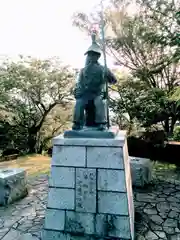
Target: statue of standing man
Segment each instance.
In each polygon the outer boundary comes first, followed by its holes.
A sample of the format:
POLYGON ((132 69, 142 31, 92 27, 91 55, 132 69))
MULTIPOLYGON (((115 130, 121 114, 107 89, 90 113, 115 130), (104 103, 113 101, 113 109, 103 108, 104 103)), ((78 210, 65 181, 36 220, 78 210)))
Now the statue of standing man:
POLYGON ((105 68, 104 66, 100 65, 98 61, 101 55, 101 51, 95 39, 95 35, 92 35, 92 45, 88 49, 85 55, 87 55, 85 67, 81 69, 76 86, 74 90, 74 94, 76 101, 73 117, 73 125, 72 130, 81 130, 84 126, 88 126, 87 122, 89 118, 92 126, 90 127, 94 127, 98 130, 104 131, 107 127, 107 107, 106 102, 107 94, 105 89, 106 81, 111 84, 113 84, 117 82, 116 78, 110 70, 105 68))

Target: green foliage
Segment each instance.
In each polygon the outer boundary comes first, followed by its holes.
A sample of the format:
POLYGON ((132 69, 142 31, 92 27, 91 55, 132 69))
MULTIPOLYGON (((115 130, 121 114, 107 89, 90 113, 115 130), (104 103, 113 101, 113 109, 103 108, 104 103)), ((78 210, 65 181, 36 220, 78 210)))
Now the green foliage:
MULTIPOLYGON (((129 76, 126 80, 122 81, 122 79, 120 79, 117 85, 113 90, 118 93, 118 97, 111 99, 110 106, 115 114, 118 124, 118 119, 122 119, 125 113, 128 113, 129 117, 129 123, 138 125, 138 122, 141 123, 141 127, 149 128, 151 126, 160 122, 167 121, 169 118, 174 116, 178 118, 180 113, 180 109, 178 105, 177 105, 175 101, 169 99, 168 93, 162 89, 156 88, 148 88, 145 84, 140 81, 129 76), (116 117, 119 116, 119 118, 116 117)), ((163 125, 165 129, 168 126, 163 125)), ((165 131, 168 132, 169 130, 165 131)))
POLYGON ((180 126, 176 126, 174 129, 173 135, 173 139, 176 141, 180 141, 180 126))
POLYGON ((152 32, 147 32, 147 36, 149 40, 149 41, 166 46, 170 46, 171 47, 175 46, 179 47, 180 45, 180 33, 179 29, 180 25, 180 14, 179 9, 180 5, 179 1, 169 0, 165 2, 166 1, 160 0, 152 0, 154 1, 146 0, 140 0, 139 3, 140 5, 145 7, 144 11, 146 11, 149 18, 149 21, 153 21, 157 23, 157 27, 158 27, 163 30, 161 31, 156 32, 150 31, 152 32))
POLYGON ((176 87, 178 88, 175 88, 173 92, 172 91, 171 100, 177 101, 177 104, 180 105, 180 87, 176 87))
MULTIPOLYGON (((0 106, 1 112, 0 119, 4 122, 4 126, 8 124, 8 130, 7 135, 9 139, 9 144, 15 147, 31 152, 39 151, 41 130, 47 119, 51 119, 51 123, 53 124, 55 116, 52 110, 58 105, 60 110, 66 106, 69 99, 72 86, 72 79, 74 74, 67 66, 63 66, 58 59, 41 60, 29 58, 22 58, 17 62, 7 61, 0 67, 0 82, 2 86, 0 94, 0 106)), ((60 122, 56 121, 57 127, 61 124, 61 119, 60 122)), ((52 138, 54 131, 48 133, 52 138)))
MULTIPOLYGON (((180 61, 179 30, 179 16, 180 2, 176 0, 139 0, 135 1, 137 11, 133 14, 127 8, 132 5, 130 1, 112 0, 105 12, 107 53, 111 55, 118 66, 122 66, 128 70, 130 74, 130 78, 125 81, 120 80, 120 82, 114 90, 118 93, 118 97, 111 100, 110 106, 116 115, 116 121, 120 123, 125 113, 128 113, 130 126, 138 121, 141 125, 148 128, 152 125, 161 122, 167 135, 171 135, 176 121, 180 119, 180 105, 178 100, 180 84, 179 65, 180 61)), ((74 24, 87 32, 88 28, 93 18, 97 18, 98 12, 93 15, 88 16, 83 13, 75 15, 74 24)))

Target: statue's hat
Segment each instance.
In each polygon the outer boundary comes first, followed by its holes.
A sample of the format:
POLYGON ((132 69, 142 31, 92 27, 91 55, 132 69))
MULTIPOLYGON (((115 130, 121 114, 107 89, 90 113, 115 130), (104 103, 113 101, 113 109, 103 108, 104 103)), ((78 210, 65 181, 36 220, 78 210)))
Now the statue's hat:
POLYGON ((85 53, 85 55, 89 53, 90 52, 95 52, 101 55, 101 50, 99 46, 96 41, 96 36, 94 32, 91 37, 92 37, 92 44, 91 45, 85 53))

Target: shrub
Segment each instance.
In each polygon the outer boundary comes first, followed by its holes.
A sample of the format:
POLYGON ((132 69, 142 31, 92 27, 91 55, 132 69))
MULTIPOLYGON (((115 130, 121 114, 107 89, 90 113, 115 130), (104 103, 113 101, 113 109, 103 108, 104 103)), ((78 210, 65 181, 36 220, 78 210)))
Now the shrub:
POLYGON ((165 132, 162 130, 157 130, 155 131, 150 131, 142 132, 140 138, 141 139, 154 145, 162 145, 163 147, 165 140, 166 142, 167 138, 165 132))
POLYGON ((174 128, 173 137, 174 140, 176 141, 180 141, 180 126, 178 126, 174 128))

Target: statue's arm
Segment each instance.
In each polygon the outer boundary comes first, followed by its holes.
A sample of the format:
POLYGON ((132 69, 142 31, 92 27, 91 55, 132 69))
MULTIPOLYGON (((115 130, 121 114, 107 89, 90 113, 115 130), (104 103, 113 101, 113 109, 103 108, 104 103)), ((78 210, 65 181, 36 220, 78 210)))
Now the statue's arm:
POLYGON ((117 79, 113 73, 108 69, 107 70, 107 77, 108 83, 113 84, 117 83, 117 79))

